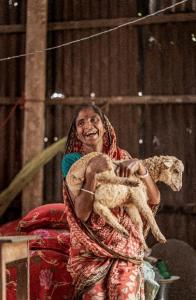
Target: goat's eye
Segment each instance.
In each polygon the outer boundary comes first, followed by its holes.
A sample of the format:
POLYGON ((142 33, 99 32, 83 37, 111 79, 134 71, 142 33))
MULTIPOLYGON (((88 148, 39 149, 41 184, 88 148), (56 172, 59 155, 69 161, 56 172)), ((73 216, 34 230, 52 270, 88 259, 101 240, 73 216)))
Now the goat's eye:
POLYGON ((179 170, 175 169, 172 171, 177 174, 179 172, 177 171, 179 170))

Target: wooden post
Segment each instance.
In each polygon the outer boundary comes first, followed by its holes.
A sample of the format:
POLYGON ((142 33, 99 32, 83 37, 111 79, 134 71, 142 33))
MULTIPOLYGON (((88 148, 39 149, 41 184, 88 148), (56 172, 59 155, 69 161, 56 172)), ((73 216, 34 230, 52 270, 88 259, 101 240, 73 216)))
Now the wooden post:
MULTIPOLYGON (((43 149, 45 124, 45 82, 46 74, 45 70, 46 64, 46 52, 44 52, 32 55, 26 56, 25 77, 25 103, 24 122, 23 145, 23 164, 27 163, 30 160, 43 149)), ((46 48, 47 26, 47 0, 28 0, 27 11, 26 47, 26 51, 27 53, 46 48)), ((23 190, 22 199, 22 208, 23 214, 27 213, 29 210, 42 204, 43 198, 43 171, 40 171, 34 180, 23 190)))

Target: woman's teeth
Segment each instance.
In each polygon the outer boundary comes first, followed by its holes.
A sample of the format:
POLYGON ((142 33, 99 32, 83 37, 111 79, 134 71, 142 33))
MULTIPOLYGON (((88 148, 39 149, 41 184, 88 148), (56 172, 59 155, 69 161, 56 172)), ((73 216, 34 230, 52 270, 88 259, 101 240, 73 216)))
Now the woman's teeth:
POLYGON ((86 134, 87 137, 96 135, 98 133, 96 132, 92 132, 94 133, 90 133, 86 134))

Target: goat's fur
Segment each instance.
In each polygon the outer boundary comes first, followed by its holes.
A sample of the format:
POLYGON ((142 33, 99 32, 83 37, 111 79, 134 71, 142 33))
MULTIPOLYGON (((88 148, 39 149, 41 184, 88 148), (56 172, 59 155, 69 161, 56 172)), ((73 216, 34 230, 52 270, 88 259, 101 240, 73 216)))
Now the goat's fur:
MULTIPOLYGON (((148 199, 146 187, 142 180, 135 175, 130 176, 129 178, 116 176, 115 171, 116 168, 121 161, 112 161, 107 155, 103 154, 107 158, 108 166, 108 170, 101 173, 96 173, 96 179, 97 183, 95 191, 95 197, 93 207, 94 211, 105 219, 106 222, 123 234, 127 236, 129 235, 126 229, 119 223, 117 219, 112 213, 110 209, 118 206, 122 206, 126 208, 126 210, 132 221, 138 228, 139 234, 145 249, 147 249, 147 247, 143 233, 143 223, 141 218, 141 214, 147 222, 150 227, 153 234, 159 242, 164 243, 166 240, 162 233, 161 233, 153 215, 152 211, 148 205, 148 199)), ((156 156, 143 160, 142 162, 147 169, 154 182, 161 181, 170 186, 175 191, 181 190, 182 182, 182 175, 184 167, 180 160, 173 156, 156 156)), ((68 173, 66 179, 68 186, 75 198, 78 195, 85 179, 85 174, 86 168, 92 158, 101 154, 96 152, 92 152, 84 156, 73 164, 68 173)))

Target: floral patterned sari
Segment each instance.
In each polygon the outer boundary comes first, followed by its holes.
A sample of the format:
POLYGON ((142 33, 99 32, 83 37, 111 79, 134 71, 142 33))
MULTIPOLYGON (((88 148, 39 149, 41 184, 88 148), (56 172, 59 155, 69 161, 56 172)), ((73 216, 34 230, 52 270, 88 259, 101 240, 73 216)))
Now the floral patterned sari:
MULTIPOLYGON (((119 222, 130 232, 129 238, 124 237, 105 222, 104 219, 93 212, 86 223, 82 222, 76 217, 71 197, 70 197, 68 188, 64 184, 64 197, 67 213, 67 217, 70 228, 70 237, 71 239, 70 254, 68 262, 68 269, 71 274, 75 288, 73 299, 94 300, 96 299, 123 300, 127 299, 132 300, 144 300, 144 283, 141 265, 143 258, 143 249, 138 232, 123 208, 116 208, 112 210, 113 214, 117 217, 119 222)), ((116 137, 113 129, 108 120, 106 118, 107 126, 107 133, 104 137, 104 153, 106 153, 113 159, 127 159, 131 156, 125 151, 116 146, 116 137)), ((81 146, 73 133, 68 144, 67 153, 76 152, 80 152, 81 146)))

